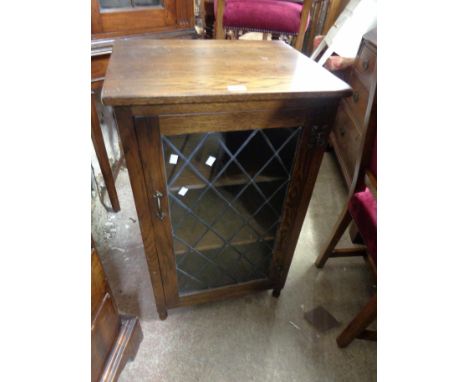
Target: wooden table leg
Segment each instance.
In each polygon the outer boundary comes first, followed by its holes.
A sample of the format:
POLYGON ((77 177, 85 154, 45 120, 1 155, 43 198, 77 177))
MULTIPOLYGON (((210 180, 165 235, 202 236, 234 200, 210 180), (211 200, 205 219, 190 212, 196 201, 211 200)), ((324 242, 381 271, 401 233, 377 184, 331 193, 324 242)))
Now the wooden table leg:
POLYGON ((91 132, 93 144, 106 187, 113 210, 116 212, 120 211, 120 207, 112 170, 108 158, 101 129, 95 103, 95 95, 91 93, 91 132))

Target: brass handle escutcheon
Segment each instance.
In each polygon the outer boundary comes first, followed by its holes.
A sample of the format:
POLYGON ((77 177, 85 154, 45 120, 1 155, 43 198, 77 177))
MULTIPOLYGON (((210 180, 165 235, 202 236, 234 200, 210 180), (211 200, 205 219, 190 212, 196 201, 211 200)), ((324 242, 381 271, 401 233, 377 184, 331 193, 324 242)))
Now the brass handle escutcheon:
POLYGON ((164 196, 162 192, 158 191, 157 191, 153 194, 153 198, 156 200, 157 216, 161 221, 164 219, 165 215, 166 214, 162 211, 161 200, 163 196, 164 196))

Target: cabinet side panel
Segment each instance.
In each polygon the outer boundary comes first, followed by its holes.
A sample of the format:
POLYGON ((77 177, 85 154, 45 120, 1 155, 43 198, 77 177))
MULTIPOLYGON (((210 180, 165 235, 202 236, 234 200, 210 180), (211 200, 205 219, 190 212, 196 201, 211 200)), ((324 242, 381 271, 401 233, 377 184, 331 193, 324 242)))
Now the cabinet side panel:
POLYGON ((154 238, 154 234, 151 216, 151 211, 150 199, 147 192, 140 155, 140 151, 134 125, 133 118, 129 109, 116 107, 115 109, 121 141, 123 147, 135 204, 139 220, 139 224, 144 245, 146 259, 154 293, 158 312, 161 318, 167 317, 166 303, 162 281, 159 260, 154 238))
POLYGON ((277 233, 277 238, 272 265, 270 269, 270 275, 275 284, 274 291, 276 296, 284 286, 303 223, 307 211, 328 139, 331 128, 338 104, 338 100, 327 104, 319 105, 311 110, 306 124, 303 129, 300 139, 292 173, 292 178, 287 193, 282 215, 281 223, 277 233))

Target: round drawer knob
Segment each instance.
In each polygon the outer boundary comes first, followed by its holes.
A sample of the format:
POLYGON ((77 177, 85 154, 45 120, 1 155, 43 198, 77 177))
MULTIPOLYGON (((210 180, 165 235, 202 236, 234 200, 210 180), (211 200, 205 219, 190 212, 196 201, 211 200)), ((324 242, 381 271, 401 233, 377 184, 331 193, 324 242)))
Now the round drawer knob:
POLYGON ((364 70, 367 70, 369 67, 369 62, 367 59, 363 61, 362 66, 364 70))
POLYGON ((352 96, 354 102, 358 102, 359 100, 359 93, 356 91, 355 91, 352 96))

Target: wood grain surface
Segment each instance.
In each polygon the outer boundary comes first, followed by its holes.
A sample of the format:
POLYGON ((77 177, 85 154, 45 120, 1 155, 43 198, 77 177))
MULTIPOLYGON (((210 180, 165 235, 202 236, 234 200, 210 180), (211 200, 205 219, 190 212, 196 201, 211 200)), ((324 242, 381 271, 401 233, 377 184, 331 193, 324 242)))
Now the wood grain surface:
POLYGON ((190 103, 221 101, 243 101, 327 97, 339 97, 350 94, 351 90, 348 85, 293 48, 280 41, 210 40, 141 40, 139 41, 120 41, 115 44, 108 68, 102 94, 103 103, 110 105, 136 105, 190 103))

